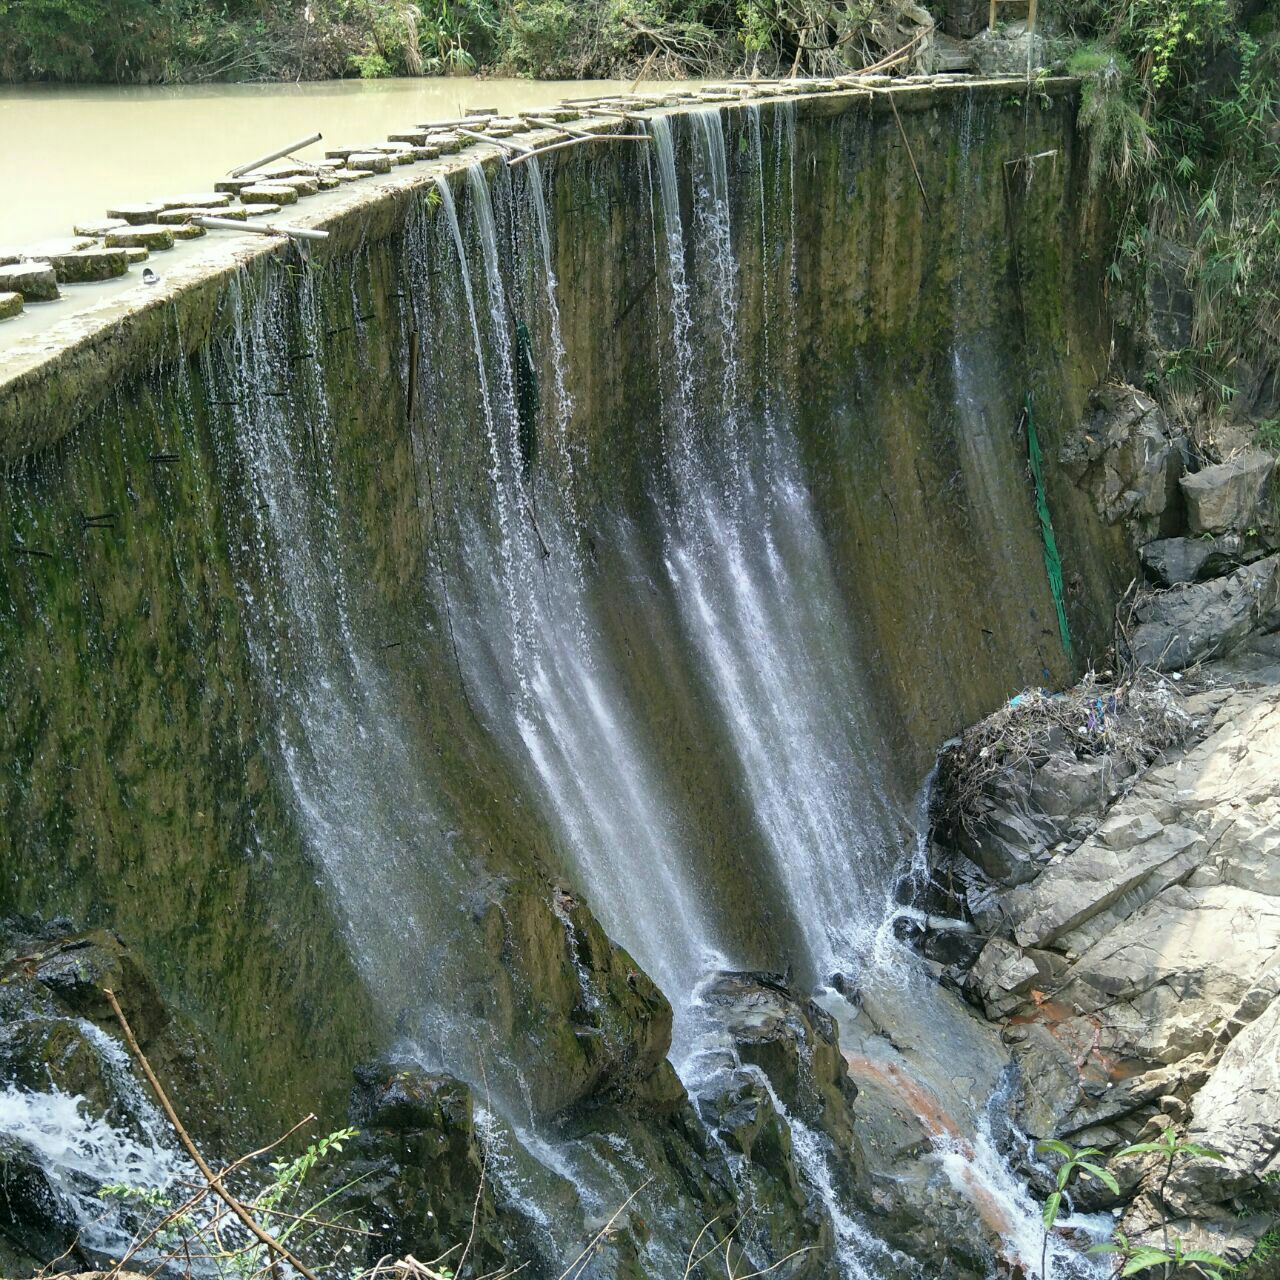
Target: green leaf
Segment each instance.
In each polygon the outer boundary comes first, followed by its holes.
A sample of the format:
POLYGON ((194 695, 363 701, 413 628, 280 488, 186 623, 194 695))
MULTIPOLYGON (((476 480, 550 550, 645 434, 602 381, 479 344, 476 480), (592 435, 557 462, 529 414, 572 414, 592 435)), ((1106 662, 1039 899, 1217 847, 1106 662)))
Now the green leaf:
POLYGON ((1126 1147, 1116 1153, 1115 1158, 1119 1159, 1135 1155, 1158 1153, 1167 1153, 1168 1149, 1163 1143, 1141 1143, 1126 1147))
POLYGON ((1080 1161, 1080 1167, 1099 1180, 1115 1195, 1120 1195, 1120 1187, 1116 1178, 1108 1171, 1088 1161, 1080 1161))
POLYGON ((1055 1223, 1063 1194, 1059 1191, 1055 1191, 1048 1197, 1043 1208, 1042 1217, 1046 1230, 1051 1229, 1055 1223))
POLYGON ((1113 1241, 1108 1241, 1095 1244, 1089 1247, 1086 1251, 1087 1254, 1094 1255, 1111 1255, 1124 1253, 1124 1249, 1118 1244, 1113 1241))
POLYGON ((1072 1162, 1067 1162, 1060 1166, 1056 1175, 1056 1186, 1059 1191, 1064 1189, 1070 1176, 1074 1172, 1075 1166, 1072 1162))
POLYGON ((1124 1267, 1120 1273, 1121 1278, 1128 1277, 1164 1264, 1173 1261, 1173 1256, 1161 1250, 1145 1246, 1139 1246, 1130 1253, 1124 1267))
POLYGON ((1036 1151, 1040 1153, 1055 1153, 1068 1160, 1072 1159, 1074 1154, 1072 1149, 1067 1143, 1054 1139, 1037 1141, 1036 1151))
POLYGON ((1226 1157, 1221 1153, 1209 1147, 1190 1143, 1180 1144, 1179 1150, 1184 1154, 1196 1158, 1224 1161, 1226 1157))
POLYGON ((1204 1263, 1216 1268, 1229 1270, 1233 1269, 1232 1265, 1225 1259, 1209 1251, 1203 1250, 1192 1250, 1182 1254, 1182 1260, 1187 1262, 1204 1263))

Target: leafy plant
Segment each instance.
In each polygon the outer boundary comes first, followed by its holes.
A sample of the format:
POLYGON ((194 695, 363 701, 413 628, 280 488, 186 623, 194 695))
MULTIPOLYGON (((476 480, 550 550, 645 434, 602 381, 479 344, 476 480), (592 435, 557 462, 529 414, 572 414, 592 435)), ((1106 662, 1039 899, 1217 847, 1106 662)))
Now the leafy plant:
POLYGON ((1077 1150, 1067 1143, 1056 1139, 1049 1139, 1036 1143, 1036 1151, 1041 1154, 1055 1154, 1063 1159, 1055 1175, 1055 1188, 1046 1200, 1042 1212, 1044 1231, 1042 1244, 1041 1277, 1048 1280, 1048 1242, 1072 1179, 1078 1175, 1092 1177, 1102 1182, 1114 1194, 1119 1195, 1119 1182, 1097 1162, 1107 1158, 1100 1148, 1088 1147, 1077 1150))
POLYGON ((1218 1255, 1206 1250, 1187 1249, 1181 1240, 1173 1239, 1163 1250, 1150 1246, 1133 1244, 1122 1231, 1116 1230, 1112 1241, 1096 1244, 1087 1251, 1092 1254, 1115 1255, 1119 1259, 1120 1265, 1117 1275, 1121 1278, 1137 1275, 1161 1267, 1167 1269, 1191 1266, 1207 1280, 1223 1280, 1226 1274, 1236 1269, 1233 1265, 1218 1255))

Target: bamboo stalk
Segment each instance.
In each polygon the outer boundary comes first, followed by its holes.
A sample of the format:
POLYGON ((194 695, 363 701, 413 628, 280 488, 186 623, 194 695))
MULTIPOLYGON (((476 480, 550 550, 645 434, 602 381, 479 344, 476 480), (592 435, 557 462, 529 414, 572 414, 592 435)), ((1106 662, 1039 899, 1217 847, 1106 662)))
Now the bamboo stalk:
POLYGON ((926 209, 926 213, 931 214, 931 208, 927 193, 917 166, 911 146, 900 117, 893 92, 889 91, 888 95, 895 118, 914 174, 926 209))
POLYGON ((510 160, 509 165, 513 167, 533 158, 592 141, 618 140, 650 142, 650 135, 624 135, 604 133, 600 134, 592 134, 582 137, 574 137, 562 142, 547 145, 521 154, 510 160))
POLYGON ((191 223, 211 229, 225 229, 264 235, 284 235, 298 239, 315 240, 324 240, 328 238, 328 232, 324 230, 271 223, 257 223, 245 222, 213 216, 198 216, 190 219, 191 223))
POLYGON ((274 160, 283 158, 291 155, 295 152, 322 139, 322 133, 315 134, 290 144, 256 160, 233 169, 229 173, 229 178, 237 178, 253 171, 274 160))
POLYGON ((459 134, 480 142, 492 144, 502 149, 509 149, 517 153, 530 153, 535 149, 505 138, 478 132, 459 127, 455 130, 459 134))
POLYGON ((122 1029, 127 1045, 140 1066, 176 1134, 211 1189, 222 1199, 241 1222, 268 1250, 277 1254, 307 1280, 317 1280, 315 1274, 294 1256, 287 1248, 261 1227, 233 1194, 222 1185, 221 1176, 210 1167, 180 1121, 175 1109, 139 1044, 113 990, 104 987, 103 991, 122 1029))

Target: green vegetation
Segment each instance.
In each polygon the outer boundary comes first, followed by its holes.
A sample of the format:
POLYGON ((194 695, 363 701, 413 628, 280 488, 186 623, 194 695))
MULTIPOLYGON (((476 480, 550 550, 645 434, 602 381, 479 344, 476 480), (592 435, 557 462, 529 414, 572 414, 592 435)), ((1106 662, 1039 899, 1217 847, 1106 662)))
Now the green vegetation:
POLYGON ((221 0, 213 5, 194 0, 0 0, 0 79, 141 83, 466 73, 483 67, 551 79, 646 74, 654 77, 716 75, 736 71, 823 73, 874 62, 898 41, 890 0, 416 0, 221 0))
POLYGON ((1237 1272, 1238 1268, 1212 1251, 1188 1248, 1183 1241, 1169 1234, 1170 1207, 1167 1198, 1168 1185, 1179 1158, 1221 1160, 1225 1157, 1211 1148, 1181 1139, 1172 1125, 1168 1125, 1157 1140, 1129 1145, 1109 1156, 1098 1148, 1076 1149, 1061 1140, 1045 1140, 1036 1144, 1037 1153, 1057 1156, 1062 1160, 1056 1172, 1055 1189, 1046 1200, 1042 1213, 1045 1231, 1040 1274, 1048 1280, 1047 1256, 1049 1235, 1059 1218, 1062 1202, 1074 1177, 1081 1175, 1098 1179, 1118 1198, 1121 1189, 1116 1178, 1100 1165, 1110 1158, 1119 1159, 1143 1156, 1159 1156, 1162 1161, 1157 1196, 1161 1211, 1162 1247, 1132 1241, 1124 1231, 1116 1229, 1109 1240, 1093 1245, 1087 1252, 1115 1259, 1115 1276, 1122 1278, 1160 1270, 1165 1276, 1195 1274, 1207 1280, 1223 1280, 1227 1273, 1237 1272))
POLYGON ((1126 302, 1138 341, 1160 353, 1147 370, 1150 384, 1194 417, 1218 417, 1226 410, 1259 417, 1275 413, 1280 342, 1280 115, 1276 89, 1280 57, 1280 19, 1275 8, 1255 0, 1088 0, 1060 7, 1068 40, 1067 67, 1085 80, 1080 116, 1090 143, 1089 178, 1094 188, 1106 190, 1118 235, 1111 274, 1115 300, 1126 302), (1153 299, 1172 295, 1190 300, 1181 321, 1151 332, 1153 299))

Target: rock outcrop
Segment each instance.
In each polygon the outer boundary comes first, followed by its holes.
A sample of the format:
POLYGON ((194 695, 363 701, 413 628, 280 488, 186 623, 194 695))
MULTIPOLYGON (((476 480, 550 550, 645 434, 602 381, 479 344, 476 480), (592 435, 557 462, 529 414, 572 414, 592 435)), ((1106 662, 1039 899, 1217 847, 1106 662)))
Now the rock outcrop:
MULTIPOLYGON (((1091 832, 1026 862, 1037 874, 993 885, 971 869, 968 904, 990 937, 972 968, 954 977, 1002 1030, 1026 1081, 1018 1117, 1029 1134, 1110 1148, 1148 1138, 1155 1128, 1172 1123, 1225 1158, 1181 1161, 1169 1192, 1169 1213, 1179 1218, 1183 1236, 1241 1256, 1268 1221, 1239 1216, 1240 1207, 1256 1203, 1280 1153, 1280 1092, 1276 1048, 1280 1015, 1280 646, 1257 640, 1232 664, 1210 664, 1182 701, 1195 728, 1190 743, 1132 780, 1118 797, 1097 807, 1091 832)), ((1080 1190, 1086 1208, 1129 1202, 1125 1223, 1139 1236, 1161 1220, 1156 1163, 1131 1160, 1114 1164, 1122 1195, 1093 1184, 1080 1190)), ((1031 802, 1025 820, 1031 827, 1050 820, 1031 802)))

